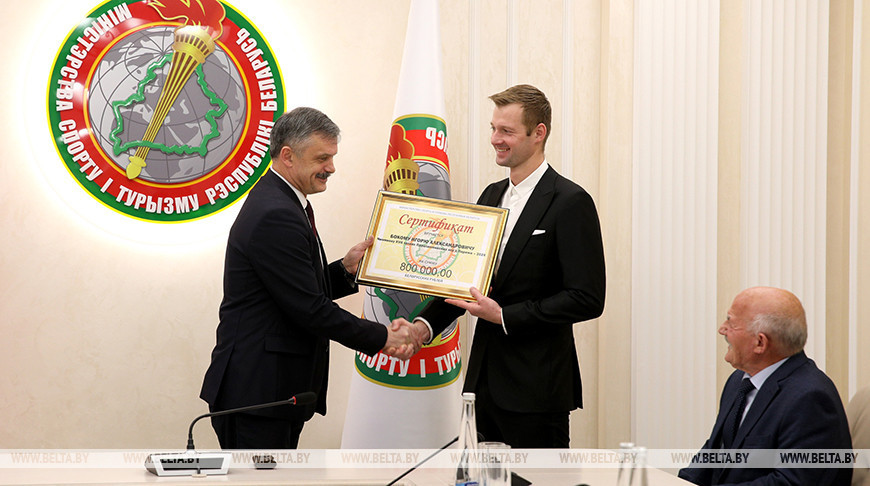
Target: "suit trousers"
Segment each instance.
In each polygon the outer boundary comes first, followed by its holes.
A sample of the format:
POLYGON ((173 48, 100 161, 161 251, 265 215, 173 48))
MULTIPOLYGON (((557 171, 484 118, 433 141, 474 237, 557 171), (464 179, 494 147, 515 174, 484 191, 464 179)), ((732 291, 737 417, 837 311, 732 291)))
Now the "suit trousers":
POLYGON ((296 449, 301 432, 305 421, 294 421, 243 413, 237 413, 220 416, 211 417, 212 425, 216 433, 222 449, 296 449))
POLYGON ((498 405, 491 396, 486 378, 486 371, 484 367, 477 384, 475 404, 477 430, 482 440, 503 442, 514 448, 568 448, 570 440, 569 425, 569 412, 531 413, 509 411, 498 405))

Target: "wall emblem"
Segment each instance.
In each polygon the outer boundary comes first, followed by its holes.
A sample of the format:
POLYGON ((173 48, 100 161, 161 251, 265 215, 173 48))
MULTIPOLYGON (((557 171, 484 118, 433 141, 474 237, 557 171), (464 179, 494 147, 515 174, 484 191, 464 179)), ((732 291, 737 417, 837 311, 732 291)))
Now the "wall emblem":
POLYGON ((62 161, 80 186, 105 205, 132 218, 156 222, 181 222, 202 218, 227 207, 247 192, 269 166, 269 135, 274 122, 284 111, 284 87, 275 57, 261 33, 240 13, 219 0, 113 0, 100 5, 75 27, 61 47, 52 68, 48 91, 48 117, 53 138, 62 161))

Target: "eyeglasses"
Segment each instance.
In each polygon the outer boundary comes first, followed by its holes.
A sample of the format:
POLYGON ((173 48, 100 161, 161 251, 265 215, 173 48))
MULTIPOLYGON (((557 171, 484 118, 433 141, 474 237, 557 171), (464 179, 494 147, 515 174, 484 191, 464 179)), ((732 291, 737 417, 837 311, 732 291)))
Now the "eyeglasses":
POLYGON ((734 325, 728 320, 727 320, 720 325, 720 329, 724 329, 730 332, 731 331, 738 331, 744 329, 744 327, 734 327, 734 325))

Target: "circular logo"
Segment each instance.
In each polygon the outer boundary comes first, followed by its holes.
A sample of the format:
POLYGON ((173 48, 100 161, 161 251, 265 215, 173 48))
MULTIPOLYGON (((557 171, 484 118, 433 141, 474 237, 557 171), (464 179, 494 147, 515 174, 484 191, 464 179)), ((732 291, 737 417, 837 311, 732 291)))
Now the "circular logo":
POLYGON ((403 256, 406 262, 414 272, 445 276, 443 272, 450 268, 458 257, 456 249, 460 243, 456 232, 439 229, 427 226, 416 226, 409 235, 409 241, 415 242, 404 246, 403 256))
POLYGON ((284 88, 275 57, 262 35, 243 15, 219 0, 113 0, 100 5, 70 33, 55 59, 48 88, 49 124, 56 147, 65 165, 78 184, 106 206, 131 217, 154 222, 181 222, 202 218, 231 205, 251 188, 269 165, 269 137, 274 121, 284 112, 284 88))

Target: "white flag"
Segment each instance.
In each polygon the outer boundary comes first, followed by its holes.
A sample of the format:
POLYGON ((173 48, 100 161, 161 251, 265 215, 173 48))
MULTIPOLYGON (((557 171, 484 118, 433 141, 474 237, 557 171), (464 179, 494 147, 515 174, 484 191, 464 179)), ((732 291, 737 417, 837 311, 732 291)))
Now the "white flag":
MULTIPOLYGON (((408 361, 402 362, 381 353, 374 356, 356 353, 342 441, 342 448, 438 448, 456 435, 460 411, 461 371, 458 327, 455 322, 428 346, 408 361)), ((385 170, 385 190, 445 199, 450 199, 449 165, 447 155, 447 141, 437 0, 412 0, 408 23, 385 170)), ((366 288, 363 317, 389 325, 398 316, 412 321, 429 298, 413 293, 377 288, 366 288)))

